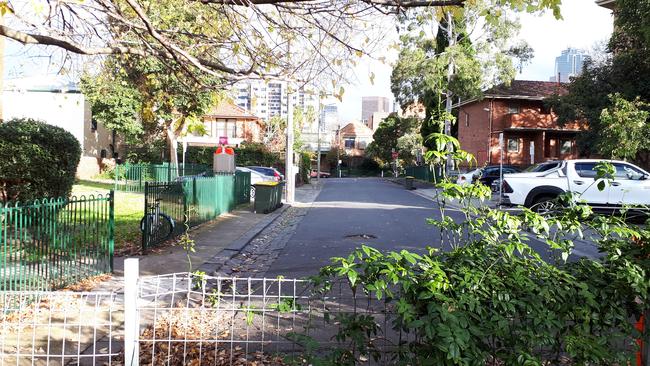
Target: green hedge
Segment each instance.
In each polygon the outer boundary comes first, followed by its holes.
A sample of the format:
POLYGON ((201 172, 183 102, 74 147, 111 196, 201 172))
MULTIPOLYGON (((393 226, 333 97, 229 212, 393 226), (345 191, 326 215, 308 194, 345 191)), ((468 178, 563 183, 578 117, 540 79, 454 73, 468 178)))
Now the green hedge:
POLYGON ((45 197, 64 197, 69 195, 74 182, 76 170, 80 160, 81 148, 77 139, 70 133, 62 128, 50 125, 43 122, 31 119, 14 119, 0 125, 0 200, 7 201, 27 201, 45 197))

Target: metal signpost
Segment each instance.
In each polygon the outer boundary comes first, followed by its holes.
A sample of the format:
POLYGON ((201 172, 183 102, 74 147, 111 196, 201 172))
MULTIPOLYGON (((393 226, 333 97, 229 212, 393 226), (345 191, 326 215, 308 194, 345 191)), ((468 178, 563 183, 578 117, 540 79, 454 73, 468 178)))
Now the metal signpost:
POLYGON ((499 205, 501 205, 502 201, 502 197, 503 175, 503 156, 504 138, 503 133, 500 133, 499 136, 500 161, 499 178, 500 176, 499 193, 499 205))

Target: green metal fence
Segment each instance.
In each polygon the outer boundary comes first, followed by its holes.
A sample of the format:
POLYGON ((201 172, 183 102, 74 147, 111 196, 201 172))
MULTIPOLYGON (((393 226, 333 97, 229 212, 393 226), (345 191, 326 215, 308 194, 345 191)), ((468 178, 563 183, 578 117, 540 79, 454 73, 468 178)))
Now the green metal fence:
POLYGON ((0 203, 0 291, 50 290, 60 288, 91 276, 111 272, 113 268, 114 228, 114 195, 112 190, 108 195, 88 196, 39 200, 30 204, 16 203, 0 203))
POLYGON ((406 176, 412 176, 416 179, 435 183, 440 175, 438 168, 433 168, 427 165, 425 166, 416 166, 406 167, 405 172, 406 176))
MULTIPOLYGON (((212 177, 190 177, 171 182, 145 182, 145 215, 154 211, 155 205, 159 206, 161 213, 166 215, 173 219, 175 224, 171 237, 177 236, 183 233, 186 228, 185 224, 192 227, 214 219, 220 215, 234 209, 237 205, 250 202, 250 186, 251 178, 249 172, 236 172, 235 174, 229 173, 217 173, 212 177)), ((148 228, 142 234, 142 245, 144 249, 154 246, 169 238, 166 233, 160 233, 148 228)))
POLYGON ((176 180, 184 176, 192 176, 206 173, 211 173, 211 169, 209 166, 200 164, 178 164, 178 167, 170 163, 154 164, 131 164, 128 163, 115 166, 114 174, 115 190, 134 192, 143 192, 145 182, 168 182, 176 180))

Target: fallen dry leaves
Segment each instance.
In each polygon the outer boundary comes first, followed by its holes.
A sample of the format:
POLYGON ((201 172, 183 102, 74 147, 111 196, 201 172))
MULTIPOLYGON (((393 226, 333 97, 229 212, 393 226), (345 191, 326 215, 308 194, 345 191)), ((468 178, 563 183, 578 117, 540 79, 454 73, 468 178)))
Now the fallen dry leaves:
POLYGON ((230 338, 230 333, 232 317, 224 313, 217 313, 201 308, 173 308, 156 318, 155 325, 147 327, 141 334, 140 351, 140 364, 156 366, 169 365, 191 365, 238 366, 285 365, 282 357, 261 352, 247 352, 230 338))

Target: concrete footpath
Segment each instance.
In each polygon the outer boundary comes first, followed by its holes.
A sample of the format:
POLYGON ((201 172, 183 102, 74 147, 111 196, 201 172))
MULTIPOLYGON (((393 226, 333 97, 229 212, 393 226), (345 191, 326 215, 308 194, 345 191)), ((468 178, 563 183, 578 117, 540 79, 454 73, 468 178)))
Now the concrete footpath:
MULTIPOLYGON (((321 187, 315 183, 301 186, 296 189, 294 205, 285 204, 271 214, 257 214, 252 211, 252 204, 240 206, 235 210, 189 231, 190 238, 195 242, 194 247, 195 251, 189 255, 192 263, 192 271, 200 270, 210 274, 221 268, 225 263, 238 254, 265 229, 270 226, 292 206, 299 207, 308 207, 320 191, 321 187)), ((185 272, 190 270, 186 251, 179 245, 174 245, 152 250, 146 255, 128 257, 140 259, 140 274, 146 276, 185 272)), ((116 290, 121 293, 125 257, 115 257, 114 262, 114 272, 111 279, 100 284, 94 290, 116 290)))

